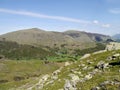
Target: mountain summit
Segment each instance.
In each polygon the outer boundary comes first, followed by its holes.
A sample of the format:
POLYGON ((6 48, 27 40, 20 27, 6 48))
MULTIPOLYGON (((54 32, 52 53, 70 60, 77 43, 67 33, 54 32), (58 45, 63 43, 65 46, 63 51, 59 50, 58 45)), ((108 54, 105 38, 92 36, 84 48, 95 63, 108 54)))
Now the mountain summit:
POLYGON ((47 31, 36 28, 30 28, 32 29, 18 30, 20 31, 11 32, 6 34, 0 35, 0 38, 3 38, 8 41, 14 41, 20 44, 37 45, 47 46, 52 47, 56 46, 67 45, 65 46, 69 48, 73 47, 72 48, 78 47, 81 48, 95 46, 96 41, 97 42, 101 42, 105 41, 110 38, 109 36, 98 34, 93 33, 89 33, 81 31, 69 30, 70 31, 60 32, 47 31))

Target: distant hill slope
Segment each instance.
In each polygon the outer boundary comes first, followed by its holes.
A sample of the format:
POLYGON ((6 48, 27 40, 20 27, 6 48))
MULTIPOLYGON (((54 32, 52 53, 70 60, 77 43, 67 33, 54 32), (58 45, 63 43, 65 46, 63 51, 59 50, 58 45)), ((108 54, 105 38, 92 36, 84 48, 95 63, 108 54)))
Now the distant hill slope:
POLYGON ((95 42, 102 42, 110 38, 109 36, 98 34, 89 33, 85 32, 70 30, 71 31, 61 32, 45 31, 40 29, 35 28, 29 29, 21 30, 5 34, 0 36, 1 39, 4 39, 8 41, 14 41, 20 44, 37 45, 47 46, 51 47, 64 45, 69 48, 80 48, 93 47, 95 46, 95 42))
POLYGON ((45 57, 51 56, 55 56, 57 55, 53 52, 48 50, 46 50, 40 47, 37 47, 29 45, 20 45, 15 42, 5 41, 0 41, 0 59, 4 58, 11 59, 23 60, 23 59, 27 60, 32 59, 37 59, 42 60, 47 58, 45 57))
POLYGON ((120 42, 120 34, 115 34, 117 35, 113 35, 112 38, 119 42, 120 42))
POLYGON ((120 34, 116 34, 116 35, 111 36, 116 39, 120 39, 120 34))

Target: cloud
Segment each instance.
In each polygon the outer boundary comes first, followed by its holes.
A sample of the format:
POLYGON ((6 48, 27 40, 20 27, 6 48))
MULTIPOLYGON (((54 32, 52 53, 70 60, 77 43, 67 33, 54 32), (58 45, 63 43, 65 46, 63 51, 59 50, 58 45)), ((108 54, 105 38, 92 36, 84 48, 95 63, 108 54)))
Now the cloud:
POLYGON ((120 8, 113 8, 115 9, 110 9, 109 12, 113 14, 120 14, 120 8))
POLYGON ((85 26, 89 24, 90 26, 92 24, 98 26, 108 28, 110 27, 110 24, 105 24, 101 23, 97 20, 91 21, 83 20, 72 18, 60 16, 55 16, 47 15, 39 13, 37 13, 26 11, 12 10, 8 9, 0 8, 0 12, 3 13, 13 14, 20 15, 29 16, 30 17, 41 18, 54 20, 67 21, 68 22, 79 23, 85 25, 85 26))
POLYGON ((95 24, 99 24, 99 21, 98 20, 94 20, 93 23, 95 24))
POLYGON ((105 28, 110 28, 111 25, 109 24, 103 24, 102 27, 105 28))
POLYGON ((34 17, 38 18, 42 18, 49 19, 58 20, 70 22, 78 23, 87 24, 91 22, 89 21, 87 21, 73 18, 66 17, 58 16, 52 16, 38 13, 31 12, 25 11, 21 11, 6 9, 0 8, 0 12, 12 14, 22 15, 34 17))
POLYGON ((93 24, 97 24, 96 25, 101 27, 104 28, 110 28, 111 25, 109 24, 104 24, 98 21, 99 20, 95 20, 94 19, 93 24))

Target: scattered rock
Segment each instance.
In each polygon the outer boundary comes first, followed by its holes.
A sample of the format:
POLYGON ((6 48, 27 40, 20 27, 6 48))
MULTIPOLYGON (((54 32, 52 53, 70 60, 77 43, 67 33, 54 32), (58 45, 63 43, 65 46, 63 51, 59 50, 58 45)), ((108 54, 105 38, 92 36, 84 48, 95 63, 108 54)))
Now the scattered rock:
POLYGON ((73 87, 73 86, 69 80, 66 80, 64 87, 64 90, 77 90, 77 89, 73 87))
POLYGON ((119 72, 120 74, 120 69, 119 72))
POLYGON ((108 67, 109 63, 105 63, 104 61, 100 61, 100 63, 99 61, 96 67, 95 65, 95 68, 102 69, 103 71, 103 69, 108 67))
POLYGON ((115 53, 112 57, 112 60, 114 60, 119 57, 120 57, 120 54, 118 52, 116 55, 115 53))
POLYGON ((84 56, 79 59, 84 59, 90 57, 92 55, 90 54, 85 54, 84 56))
POLYGON ((88 66, 86 66, 81 70, 88 70, 88 66))
POLYGON ((77 82, 76 83, 80 80, 78 76, 74 74, 70 74, 67 76, 69 76, 73 79, 71 81, 77 82))
POLYGON ((51 78, 54 80, 58 79, 58 76, 52 76, 51 78))
POLYGON ((84 65, 86 64, 81 64, 82 67, 86 66, 84 65))
POLYGON ((54 71, 52 75, 58 75, 59 72, 60 74, 61 70, 59 69, 55 71, 54 71))
POLYGON ((66 80, 64 87, 64 90, 77 90, 77 89, 74 83, 69 80, 66 80))
POLYGON ((99 50, 101 51, 94 52, 93 55, 102 53, 108 51, 106 50, 99 50))
POLYGON ((116 50, 120 49, 120 43, 116 42, 110 42, 106 47, 106 49, 107 51, 116 50))
POLYGON ((65 62, 65 66, 67 66, 72 65, 68 62, 65 62))
POLYGON ((90 90, 100 90, 100 88, 98 87, 94 87, 90 90))
POLYGON ((84 79, 87 80, 91 79, 93 77, 91 76, 93 75, 90 74, 86 75, 84 79))

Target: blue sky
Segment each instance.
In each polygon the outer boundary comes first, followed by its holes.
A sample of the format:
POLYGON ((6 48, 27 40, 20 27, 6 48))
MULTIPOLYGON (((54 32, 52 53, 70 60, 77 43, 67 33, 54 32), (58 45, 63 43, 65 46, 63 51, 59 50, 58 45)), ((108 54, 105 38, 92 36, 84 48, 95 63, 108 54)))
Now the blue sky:
POLYGON ((99 33, 109 35, 113 35, 117 33, 120 33, 120 0, 0 0, 0 34, 2 34, 13 31, 30 28, 38 28, 50 31, 60 31, 58 32, 69 30, 77 30, 91 32, 95 33, 99 33))

